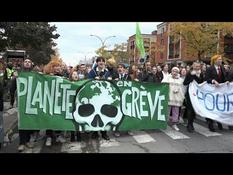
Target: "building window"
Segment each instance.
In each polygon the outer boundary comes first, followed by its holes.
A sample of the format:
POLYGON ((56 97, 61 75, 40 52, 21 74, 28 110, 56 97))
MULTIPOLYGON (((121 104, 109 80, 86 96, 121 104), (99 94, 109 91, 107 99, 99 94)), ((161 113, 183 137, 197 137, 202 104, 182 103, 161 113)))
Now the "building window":
POLYGON ((130 49, 133 50, 134 50, 135 46, 134 43, 136 42, 132 41, 130 43, 130 49))
POLYGON ((175 42, 175 54, 174 58, 179 58, 180 54, 180 42, 179 40, 176 44, 175 42))
POLYGON ((173 59, 174 57, 173 58, 174 52, 174 45, 175 44, 171 43, 169 45, 169 59, 173 59))
POLYGON ((161 39, 160 45, 164 45, 164 41, 165 40, 161 39))
POLYGON ((175 41, 173 36, 169 36, 169 52, 168 59, 170 59, 179 58, 180 56, 180 40, 176 42, 175 41))

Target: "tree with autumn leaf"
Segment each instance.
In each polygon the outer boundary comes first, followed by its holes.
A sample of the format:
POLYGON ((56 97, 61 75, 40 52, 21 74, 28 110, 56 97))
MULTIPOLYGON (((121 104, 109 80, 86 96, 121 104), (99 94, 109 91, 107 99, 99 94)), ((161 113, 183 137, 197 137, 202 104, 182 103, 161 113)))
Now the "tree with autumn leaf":
POLYGON ((111 58, 112 55, 108 52, 106 48, 107 48, 105 45, 101 47, 95 51, 98 56, 101 56, 107 59, 111 58))
POLYGON ((107 59, 114 58, 117 64, 118 63, 127 63, 128 61, 129 55, 127 51, 127 43, 122 43, 120 44, 115 44, 113 49, 112 50, 108 50, 107 51, 106 46, 104 46, 98 49, 96 52, 97 55, 102 56, 107 59))
POLYGON ((220 39, 225 36, 233 36, 233 23, 229 22, 175 22, 171 22, 169 28, 169 35, 174 38, 174 42, 178 42, 180 39, 185 42, 186 46, 186 51, 187 55, 198 58, 200 61, 203 58, 210 56, 217 53, 222 54, 224 50, 224 49, 221 44, 220 39))
POLYGON ((112 54, 114 57, 117 63, 126 63, 128 62, 129 54, 127 51, 127 43, 122 43, 120 44, 116 44, 114 45, 114 49, 112 50, 112 54))

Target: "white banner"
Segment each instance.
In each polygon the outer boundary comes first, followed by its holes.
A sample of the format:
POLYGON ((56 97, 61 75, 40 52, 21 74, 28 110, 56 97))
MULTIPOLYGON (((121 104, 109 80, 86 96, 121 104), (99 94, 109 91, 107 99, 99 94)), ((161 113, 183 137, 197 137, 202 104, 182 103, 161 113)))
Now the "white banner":
POLYGON ((227 85, 226 83, 222 83, 219 87, 215 87, 215 85, 209 84, 206 82, 199 84, 194 81, 190 84, 189 89, 189 93, 192 104, 195 111, 198 115, 205 118, 209 118, 224 124, 233 126, 233 82, 232 82, 227 85))

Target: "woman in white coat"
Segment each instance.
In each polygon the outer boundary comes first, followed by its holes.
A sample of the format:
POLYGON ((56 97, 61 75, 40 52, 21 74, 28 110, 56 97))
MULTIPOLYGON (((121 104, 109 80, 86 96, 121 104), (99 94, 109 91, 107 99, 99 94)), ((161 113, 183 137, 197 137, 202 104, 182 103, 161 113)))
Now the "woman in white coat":
POLYGON ((169 117, 169 121, 171 124, 173 129, 179 131, 179 129, 176 124, 179 122, 179 112, 180 108, 183 104, 184 98, 185 98, 184 94, 183 85, 183 80, 179 75, 179 68, 177 67, 173 67, 170 75, 163 79, 162 82, 170 83, 169 84, 169 103, 168 101, 169 108, 168 113, 169 117))

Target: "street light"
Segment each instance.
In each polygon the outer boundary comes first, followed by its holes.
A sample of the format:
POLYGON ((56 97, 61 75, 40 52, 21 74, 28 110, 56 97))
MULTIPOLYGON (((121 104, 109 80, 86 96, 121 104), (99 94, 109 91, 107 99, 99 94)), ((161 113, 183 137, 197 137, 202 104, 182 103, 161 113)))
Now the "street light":
POLYGON ((91 35, 93 34, 89 35, 97 38, 101 41, 102 47, 104 47, 104 45, 107 39, 114 37, 117 37, 115 36, 109 36, 104 39, 105 40, 100 39, 102 38, 97 35, 91 35))

